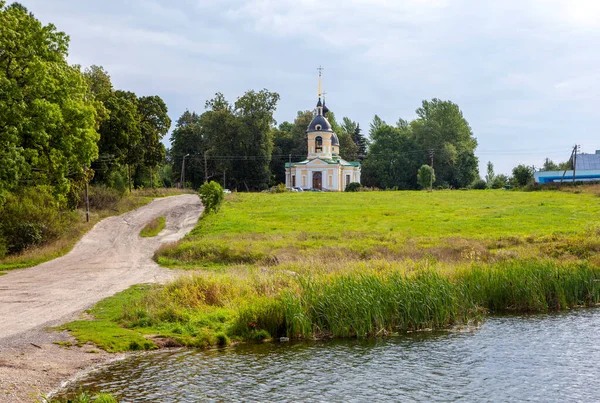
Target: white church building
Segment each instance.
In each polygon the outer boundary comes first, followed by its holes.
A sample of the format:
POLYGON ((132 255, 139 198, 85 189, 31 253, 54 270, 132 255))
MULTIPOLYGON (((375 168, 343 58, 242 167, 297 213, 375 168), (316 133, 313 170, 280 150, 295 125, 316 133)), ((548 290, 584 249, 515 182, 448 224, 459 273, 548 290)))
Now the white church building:
POLYGON ((315 189, 333 191, 344 191, 348 184, 354 182, 360 182, 361 168, 359 162, 350 162, 343 160, 340 156, 340 144, 337 136, 334 132, 326 116, 328 109, 321 100, 320 79, 319 75, 319 98, 316 109, 316 114, 306 130, 308 146, 308 154, 306 159, 300 162, 286 163, 286 187, 300 187, 304 189, 315 189))

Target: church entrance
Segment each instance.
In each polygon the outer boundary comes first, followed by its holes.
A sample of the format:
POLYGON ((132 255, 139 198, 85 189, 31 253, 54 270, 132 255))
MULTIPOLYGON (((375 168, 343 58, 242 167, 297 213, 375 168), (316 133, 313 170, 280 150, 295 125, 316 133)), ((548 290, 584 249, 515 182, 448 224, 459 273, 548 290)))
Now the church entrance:
POLYGON ((312 188, 322 190, 322 172, 318 171, 319 172, 313 172, 313 181, 312 188))

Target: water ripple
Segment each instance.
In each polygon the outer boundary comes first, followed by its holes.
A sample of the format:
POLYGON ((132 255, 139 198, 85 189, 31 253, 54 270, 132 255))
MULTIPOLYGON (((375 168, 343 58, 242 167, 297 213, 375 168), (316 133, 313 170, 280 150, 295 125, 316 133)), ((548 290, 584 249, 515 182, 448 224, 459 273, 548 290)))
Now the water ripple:
POLYGON ((596 401, 600 395, 600 382, 595 381, 600 369, 600 309, 584 309, 571 312, 546 315, 491 317, 475 332, 460 333, 456 332, 421 333, 382 340, 245 345, 220 350, 204 351, 169 351, 137 356, 110 366, 73 386, 71 390, 86 389, 113 393, 124 402, 166 402, 183 403, 203 401, 210 402, 360 402, 383 401, 450 402, 559 401, 563 402, 596 401))

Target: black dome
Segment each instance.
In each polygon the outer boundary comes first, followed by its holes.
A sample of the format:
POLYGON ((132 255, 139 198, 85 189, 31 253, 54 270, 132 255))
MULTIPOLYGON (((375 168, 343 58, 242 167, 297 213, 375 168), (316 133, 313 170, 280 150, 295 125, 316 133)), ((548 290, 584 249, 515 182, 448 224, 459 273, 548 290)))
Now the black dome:
POLYGON ((330 123, 327 120, 324 116, 320 115, 316 115, 310 124, 307 129, 307 132, 322 131, 331 132, 332 130, 330 123), (321 126, 318 129, 317 126, 321 126))
POLYGON ((339 140, 336 134, 334 132, 331 137, 331 142, 332 146, 339 146, 339 140))

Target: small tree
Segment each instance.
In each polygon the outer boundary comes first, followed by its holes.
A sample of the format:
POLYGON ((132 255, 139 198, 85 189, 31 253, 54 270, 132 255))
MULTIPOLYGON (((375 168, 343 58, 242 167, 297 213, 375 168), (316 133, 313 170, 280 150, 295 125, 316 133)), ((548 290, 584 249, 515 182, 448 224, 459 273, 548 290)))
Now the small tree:
POLYGON ((201 200, 205 208, 205 213, 217 212, 219 209, 224 198, 224 194, 223 189, 219 183, 214 181, 210 181, 212 182, 206 183, 206 182, 200 187, 199 192, 201 200))
POLYGON ((522 164, 512 169, 513 178, 514 182, 517 186, 524 186, 528 184, 533 181, 534 177, 533 168, 522 164))
POLYGON ((485 177, 485 181, 488 187, 492 187, 491 186, 495 178, 494 167, 492 162, 490 161, 488 161, 487 166, 487 173, 485 177))
POLYGON ((433 168, 428 165, 423 165, 419 168, 417 176, 417 180, 420 186, 424 188, 428 188, 431 190, 433 182, 435 182, 435 174, 433 168))

